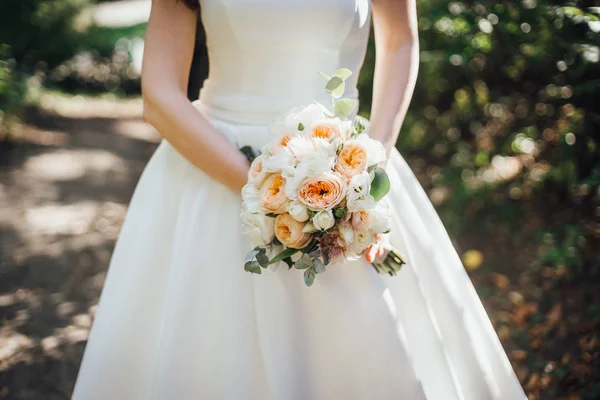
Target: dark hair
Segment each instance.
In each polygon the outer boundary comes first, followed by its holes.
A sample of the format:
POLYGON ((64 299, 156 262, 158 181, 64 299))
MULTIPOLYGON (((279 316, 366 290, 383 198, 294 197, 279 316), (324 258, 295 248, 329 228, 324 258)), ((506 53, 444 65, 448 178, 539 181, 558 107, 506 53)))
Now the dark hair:
POLYGON ((199 8, 199 0, 182 0, 184 4, 190 8, 190 9, 195 10, 199 8))

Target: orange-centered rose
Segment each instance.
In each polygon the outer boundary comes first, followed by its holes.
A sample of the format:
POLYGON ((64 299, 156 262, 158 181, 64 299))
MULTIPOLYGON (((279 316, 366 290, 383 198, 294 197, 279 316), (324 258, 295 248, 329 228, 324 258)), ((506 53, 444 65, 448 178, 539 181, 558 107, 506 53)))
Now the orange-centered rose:
POLYGON ((307 178, 302 182, 298 188, 297 193, 299 201, 306 205, 310 209, 318 211, 331 209, 341 203, 345 196, 346 190, 346 185, 345 180, 340 174, 334 173, 322 173, 307 178))
POLYGON ((263 185, 260 191, 260 204, 266 212, 278 214, 281 214, 285 212, 285 208, 289 200, 284 191, 285 179, 278 173, 270 176, 263 185))
POLYGON ((312 239, 312 234, 303 232, 303 229, 306 223, 298 222, 289 214, 285 213, 277 216, 275 220, 275 234, 278 240, 285 246, 289 248, 301 249, 307 246, 312 239))
POLYGON ((312 136, 316 138, 331 140, 335 138, 342 138, 342 134, 337 126, 333 124, 325 123, 321 123, 316 125, 312 129, 312 136))
POLYGON ((335 168, 336 170, 349 179, 354 176, 364 171, 367 167, 367 150, 362 144, 349 142, 344 147, 339 153, 335 168))
POLYGON ((268 175, 268 172, 264 170, 263 165, 264 156, 260 156, 255 159, 252 163, 250 167, 250 175, 253 181, 253 182, 256 187, 261 187, 265 181, 268 175))

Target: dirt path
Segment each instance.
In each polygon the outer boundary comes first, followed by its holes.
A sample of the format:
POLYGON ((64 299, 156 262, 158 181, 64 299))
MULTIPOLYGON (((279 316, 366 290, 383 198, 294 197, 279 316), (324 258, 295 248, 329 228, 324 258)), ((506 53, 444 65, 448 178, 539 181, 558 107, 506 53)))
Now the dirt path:
POLYGON ((118 101, 49 96, 42 98, 42 110, 28 110, 23 118, 24 124, 16 129, 18 143, 0 143, 0 286, 0 399, 69 399, 112 249, 137 179, 160 139, 158 135, 140 119, 141 105, 140 100, 122 100, 118 101))

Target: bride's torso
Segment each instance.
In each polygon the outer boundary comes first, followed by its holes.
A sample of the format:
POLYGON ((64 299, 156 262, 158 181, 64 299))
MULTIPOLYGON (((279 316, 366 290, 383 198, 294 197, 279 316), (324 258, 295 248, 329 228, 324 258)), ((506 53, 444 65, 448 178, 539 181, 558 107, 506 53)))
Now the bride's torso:
POLYGON ((363 61, 369 34, 370 18, 370 0, 201 0, 201 15, 206 32, 209 61, 209 75, 200 94, 200 101, 211 117, 240 124, 269 124, 280 114, 295 106, 315 101, 328 101, 324 88, 325 81, 318 72, 331 73, 340 68, 350 68, 354 73, 346 83, 346 97, 357 97, 356 85, 359 71, 363 61))

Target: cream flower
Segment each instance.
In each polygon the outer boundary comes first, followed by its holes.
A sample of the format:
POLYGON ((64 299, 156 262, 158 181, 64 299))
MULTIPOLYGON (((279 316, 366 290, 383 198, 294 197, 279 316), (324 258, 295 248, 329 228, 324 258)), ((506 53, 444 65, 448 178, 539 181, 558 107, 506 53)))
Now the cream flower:
POLYGON ((279 214, 286 212, 286 206, 289 200, 284 191, 285 179, 278 173, 270 176, 263 185, 260 191, 260 204, 265 212, 279 214))
POLYGON ((269 175, 269 172, 264 168, 263 163, 267 156, 262 154, 256 158, 252 163, 250 167, 249 174, 249 179, 255 186, 260 187, 265 181, 269 175))
POLYGON ((303 231, 305 224, 297 221, 290 215, 288 213, 279 215, 275 219, 275 235, 282 244, 288 248, 301 249, 307 246, 312 239, 312 235, 303 231))
POLYGON ((368 166, 379 164, 387 159, 387 154, 385 148, 381 142, 377 140, 370 138, 367 134, 363 133, 364 134, 359 135, 355 140, 361 144, 366 148, 367 152, 368 162, 368 166))
POLYGON ((304 222, 308 221, 309 217, 308 211, 305 205, 298 201, 294 201, 287 204, 286 208, 288 213, 296 220, 300 222, 304 222))
POLYGON ((335 219, 331 210, 319 211, 313 218, 312 222, 315 228, 322 231, 329 229, 335 225, 335 219))
POLYGON ((314 122, 310 128, 310 135, 315 138, 325 139, 326 140, 331 141, 335 139, 344 139, 346 135, 345 134, 345 127, 342 121, 338 118, 329 118, 314 122))
POLYGON ((335 170, 339 172, 349 179, 358 174, 366 170, 368 163, 368 155, 366 147, 359 142, 353 140, 351 141, 347 141, 342 149, 338 154, 335 170))
POLYGON ((376 202, 369 192, 370 190, 371 178, 368 172, 365 171, 352 177, 348 186, 347 205, 348 211, 353 212, 375 208, 376 202))

